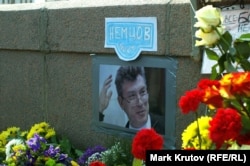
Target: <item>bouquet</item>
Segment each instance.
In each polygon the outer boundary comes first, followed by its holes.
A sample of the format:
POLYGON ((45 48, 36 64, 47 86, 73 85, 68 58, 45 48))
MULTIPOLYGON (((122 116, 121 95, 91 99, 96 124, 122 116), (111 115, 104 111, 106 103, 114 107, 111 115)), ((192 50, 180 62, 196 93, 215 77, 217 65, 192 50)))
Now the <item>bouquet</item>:
POLYGON ((58 166, 68 165, 75 166, 80 166, 74 159, 73 155, 70 153, 66 153, 73 149, 67 144, 66 146, 66 142, 63 138, 59 141, 57 140, 55 131, 49 124, 45 122, 41 122, 33 125, 29 131, 23 131, 18 127, 10 127, 0 133, 0 163, 7 166, 30 165, 35 165, 58 166), (69 149, 62 148, 67 146, 69 149))
POLYGON ((217 63, 211 68, 211 75, 210 79, 203 79, 198 82, 197 87, 186 92, 179 100, 179 106, 183 114, 186 114, 191 112, 195 114, 196 120, 189 125, 182 133, 182 149, 195 149, 199 150, 216 149, 245 149, 250 148, 250 65, 249 61, 250 51, 250 34, 243 34, 238 38, 233 40, 231 35, 222 25, 223 20, 220 9, 208 5, 197 11, 195 16, 198 20, 194 26, 198 28, 195 35, 198 38, 195 45, 204 49, 209 59, 213 60, 217 63), (207 113, 199 118, 198 109, 200 104, 204 104, 207 108, 207 113), (216 47, 219 51, 213 51, 216 47))
POLYGON ((238 72, 226 74, 219 80, 202 79, 198 83, 197 88, 188 91, 180 98, 179 103, 182 113, 186 114, 192 111, 196 116, 197 120, 189 125, 184 131, 182 135, 182 142, 183 140, 182 148, 185 149, 223 149, 229 147, 235 143, 239 145, 248 144, 250 145, 250 72, 238 72), (198 117, 197 109, 201 103, 206 105, 208 109, 207 115, 198 117))
MULTIPOLYGON (((93 147, 90 147, 85 150, 80 150, 73 147, 67 138, 61 137, 58 136, 53 128, 49 124, 45 122, 41 122, 33 125, 29 131, 23 131, 18 127, 10 127, 0 133, 0 166, 12 166, 27 165, 31 166, 35 165, 54 166, 112 166, 110 165, 119 166, 124 166, 131 165, 133 159, 131 154, 131 150, 130 146, 128 146, 128 142, 118 141, 112 142, 112 146, 110 148, 106 148, 100 145, 97 145, 93 147)), ((129 140, 129 145, 131 145, 131 143, 129 140)))
POLYGON ((233 39, 232 35, 230 34, 222 24, 224 19, 221 14, 221 10, 210 5, 208 5, 198 10, 195 14, 195 18, 197 18, 197 22, 193 26, 197 28, 195 35, 198 39, 195 43, 195 46, 197 46, 204 50, 210 60, 212 60, 217 63, 212 67, 211 72, 211 78, 215 79, 221 76, 222 73, 229 72, 246 71, 250 71, 250 53, 249 55, 250 49, 250 44, 249 46, 250 38, 250 33, 242 34, 239 38, 233 39))

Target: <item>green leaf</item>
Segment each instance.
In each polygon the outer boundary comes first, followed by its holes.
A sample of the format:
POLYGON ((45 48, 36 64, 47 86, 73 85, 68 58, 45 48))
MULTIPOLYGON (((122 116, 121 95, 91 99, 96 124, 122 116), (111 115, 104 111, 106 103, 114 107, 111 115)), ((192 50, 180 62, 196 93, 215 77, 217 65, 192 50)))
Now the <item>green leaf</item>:
POLYGON ((242 123, 244 127, 244 129, 249 130, 250 130, 250 119, 246 116, 241 116, 242 118, 242 123))
POLYGON ((221 36, 230 44, 231 44, 233 40, 232 35, 227 31, 221 36))
POLYGON ((238 110, 242 110, 242 106, 241 105, 237 99, 233 100, 234 99, 229 99, 226 101, 230 102, 230 106, 231 105, 238 110))
POLYGON ((249 58, 250 48, 249 42, 235 42, 234 45, 238 53, 238 55, 240 55, 244 58, 248 59, 249 58))
POLYGON ((78 157, 82 156, 83 153, 82 150, 75 149, 75 153, 77 156, 78 157))
POLYGON ((55 166, 67 166, 65 164, 61 163, 56 163, 55 166))
POLYGON ((228 72, 234 72, 238 70, 232 65, 232 64, 229 60, 224 62, 225 70, 228 72))
POLYGON ((53 159, 50 158, 46 161, 45 166, 55 166, 56 165, 56 161, 53 159))
POLYGON ((234 44, 237 51, 236 60, 245 71, 249 71, 250 69, 250 64, 249 60, 250 56, 250 42, 243 41, 245 42, 235 42, 234 44))
POLYGON ((210 78, 214 80, 216 79, 218 75, 216 67, 219 65, 217 64, 216 64, 212 66, 211 70, 211 74, 210 78))
POLYGON ((218 43, 222 48, 224 51, 225 52, 227 52, 231 46, 232 42, 232 36, 231 35, 227 30, 221 37, 219 41, 218 42, 218 43))
POLYGON ((243 34, 238 38, 236 40, 237 42, 244 41, 250 41, 250 33, 245 33, 247 34, 243 34))
POLYGON ((219 73, 217 74, 220 74, 224 72, 225 68, 226 54, 225 54, 221 56, 218 61, 219 69, 219 73))
POLYGON ((62 138, 60 141, 60 148, 65 152, 70 153, 71 151, 71 146, 70 141, 66 138, 62 138))
POLYGON ((241 59, 243 60, 240 60, 241 67, 245 70, 243 71, 250 71, 250 64, 249 60, 245 59, 241 59))
POLYGON ((205 51, 207 55, 210 60, 216 60, 216 62, 219 58, 219 57, 216 52, 210 49, 206 48, 205 51))
POLYGON ((55 135, 51 137, 50 136, 49 141, 51 141, 51 143, 56 144, 58 144, 57 137, 55 135))
POLYGON ((243 102, 245 103, 245 109, 248 115, 249 114, 250 116, 250 98, 243 98, 243 102))

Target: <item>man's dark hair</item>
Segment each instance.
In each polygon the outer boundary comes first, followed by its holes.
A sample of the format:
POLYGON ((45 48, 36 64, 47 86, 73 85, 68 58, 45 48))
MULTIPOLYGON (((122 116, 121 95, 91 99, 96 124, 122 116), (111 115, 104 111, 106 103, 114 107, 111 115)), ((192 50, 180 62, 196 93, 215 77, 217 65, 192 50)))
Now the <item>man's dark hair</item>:
POLYGON ((144 79, 146 85, 146 81, 144 67, 132 66, 121 66, 118 70, 116 76, 115 83, 118 96, 123 96, 122 91, 122 86, 125 80, 126 81, 131 81, 131 82, 135 81, 138 75, 141 75, 144 79))

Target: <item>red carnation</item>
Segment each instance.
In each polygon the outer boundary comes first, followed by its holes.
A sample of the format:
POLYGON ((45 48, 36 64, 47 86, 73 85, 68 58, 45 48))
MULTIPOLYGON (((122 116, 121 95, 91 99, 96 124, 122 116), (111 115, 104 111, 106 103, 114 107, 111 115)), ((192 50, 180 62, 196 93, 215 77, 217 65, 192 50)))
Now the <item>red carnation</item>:
POLYGON ((93 161, 95 162, 91 162, 90 165, 91 166, 107 166, 105 164, 99 161, 93 161))
POLYGON ((215 142, 216 146, 218 149, 222 146, 224 142, 231 139, 231 140, 235 140, 239 135, 242 128, 241 119, 241 117, 237 111, 231 108, 225 108, 227 109, 221 108, 217 110, 217 112, 214 117, 210 122, 210 129, 209 127, 210 138, 215 142))
POLYGON ((214 87, 217 89, 220 87, 220 82, 217 80, 203 79, 202 79, 198 82, 197 86, 198 84, 198 88, 203 89, 214 87))
POLYGON ((209 87, 204 90, 205 92, 205 94, 202 100, 202 102, 208 105, 210 109, 213 109, 223 107, 225 106, 225 102, 224 104, 223 99, 219 91, 220 90, 218 90, 215 88, 209 87))
POLYGON ((197 110, 200 103, 201 102, 204 95, 204 91, 198 89, 194 89, 190 91, 187 91, 185 94, 185 95, 180 98, 179 102, 179 106, 181 109, 182 113, 186 114, 190 112, 191 111, 195 111, 197 110))
POLYGON ((249 145, 250 145, 250 133, 248 133, 240 135, 236 138, 237 142, 240 146, 244 144, 249 145))
POLYGON ((140 129, 142 130, 138 131, 133 140, 132 145, 132 153, 135 158, 140 159, 145 161, 146 159, 146 150, 159 150, 163 148, 163 137, 156 132, 153 128, 148 129, 144 128, 146 129, 140 129))

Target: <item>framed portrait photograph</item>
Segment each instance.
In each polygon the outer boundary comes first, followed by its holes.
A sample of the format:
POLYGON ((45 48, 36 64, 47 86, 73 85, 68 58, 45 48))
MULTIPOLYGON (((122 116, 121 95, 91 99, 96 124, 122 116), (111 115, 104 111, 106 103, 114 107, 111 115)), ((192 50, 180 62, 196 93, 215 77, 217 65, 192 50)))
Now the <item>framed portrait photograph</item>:
POLYGON ((93 71, 92 75, 93 79, 93 125, 96 130, 112 134, 132 136, 138 131, 143 128, 154 128, 156 132, 164 136, 166 144, 165 148, 174 149, 175 145, 175 123, 176 101, 176 79, 175 75, 176 69, 176 61, 170 58, 165 57, 145 56, 133 61, 123 61, 114 56, 108 55, 92 55, 93 71))

